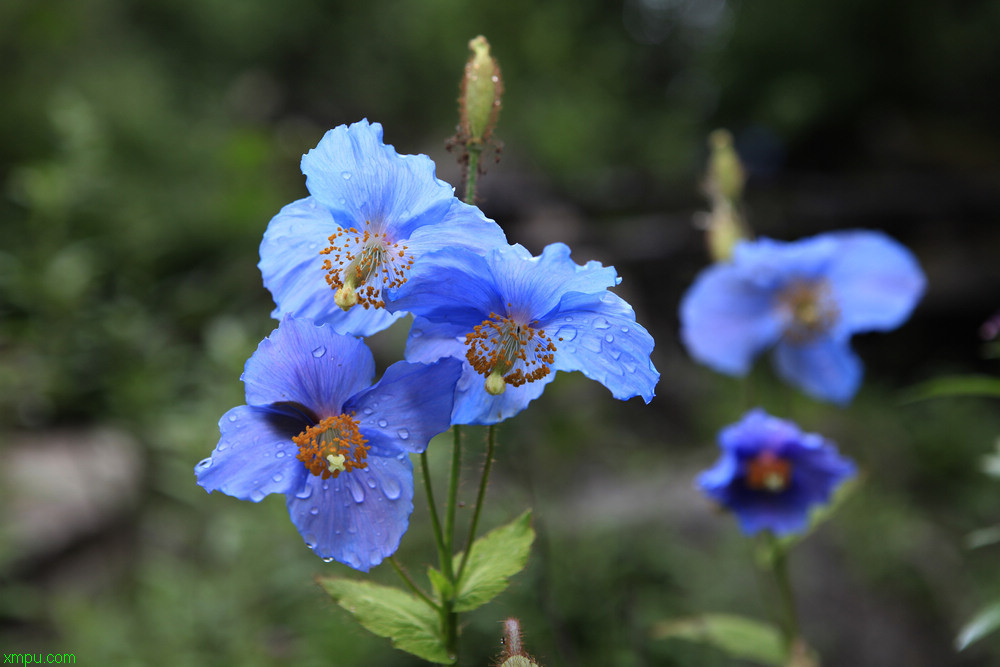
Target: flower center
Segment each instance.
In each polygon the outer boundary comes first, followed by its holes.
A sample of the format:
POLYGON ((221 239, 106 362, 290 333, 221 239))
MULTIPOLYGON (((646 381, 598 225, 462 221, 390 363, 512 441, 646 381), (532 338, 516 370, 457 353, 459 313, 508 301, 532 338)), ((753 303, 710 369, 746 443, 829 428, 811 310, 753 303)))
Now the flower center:
POLYGON ((764 450, 748 462, 746 468, 746 484, 751 490, 778 493, 785 490, 790 483, 792 472, 792 465, 790 461, 780 457, 769 450, 764 450))
POLYGON ((369 447, 365 444, 366 440, 358 430, 359 423, 351 415, 342 414, 332 417, 327 417, 291 439, 299 446, 298 458, 312 474, 327 479, 331 476, 335 478, 342 472, 349 472, 355 469, 368 467, 366 460, 369 447))
POLYGON ((354 227, 339 230, 328 238, 330 245, 319 252, 329 256, 323 263, 322 267, 326 274, 325 279, 335 292, 335 303, 345 311, 358 303, 365 307, 384 308, 382 289, 397 287, 406 282, 406 273, 413 265, 413 256, 406 253, 407 246, 392 242, 385 232, 374 231, 370 222, 366 221, 363 233, 354 227))
POLYGON ((827 281, 822 279, 814 281, 798 280, 787 286, 778 296, 778 302, 786 321, 784 335, 793 342, 800 343, 809 342, 832 328, 840 316, 840 310, 833 296, 831 287, 827 281))
POLYGON ((557 348, 544 331, 516 321, 510 317, 504 317, 492 312, 489 317, 467 334, 465 342, 468 347, 466 357, 475 370, 486 377, 485 387, 488 393, 499 396, 508 384, 517 387, 544 377, 551 372, 550 366, 554 361, 553 353, 557 348))

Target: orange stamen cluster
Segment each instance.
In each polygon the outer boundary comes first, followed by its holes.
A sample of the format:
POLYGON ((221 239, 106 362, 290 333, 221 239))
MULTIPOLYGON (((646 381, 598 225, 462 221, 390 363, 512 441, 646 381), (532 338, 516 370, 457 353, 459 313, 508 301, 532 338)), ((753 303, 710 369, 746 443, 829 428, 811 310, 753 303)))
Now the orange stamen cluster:
POLYGON ((495 373, 502 375, 505 382, 515 387, 543 378, 551 372, 556 346, 543 330, 519 323, 510 317, 504 317, 492 312, 488 318, 466 335, 465 342, 468 348, 465 356, 476 371, 485 376, 495 373))
POLYGON ((338 477, 340 473, 368 467, 366 460, 369 447, 365 445, 366 440, 358 430, 359 422, 353 419, 352 415, 340 414, 333 417, 327 417, 291 439, 299 446, 298 458, 313 475, 321 476, 325 479, 338 477))
POLYGON ((763 450, 754 458, 747 463, 745 480, 748 487, 753 490, 775 493, 783 491, 788 487, 792 473, 792 465, 790 461, 780 457, 770 450, 763 450))
POLYGON ((832 328, 839 318, 840 311, 828 282, 824 280, 808 281, 799 280, 792 283, 779 293, 778 298, 779 307, 783 310, 786 319, 785 336, 794 343, 803 343, 811 341, 832 328))
POLYGON ((413 266, 414 257, 407 252, 407 246, 391 241, 386 233, 373 231, 371 223, 366 221, 363 233, 354 227, 339 230, 328 238, 330 245, 319 252, 329 256, 321 265, 326 274, 325 279, 333 290, 338 290, 347 283, 356 290, 357 302, 365 308, 384 308, 385 304, 381 297, 383 288, 399 287, 406 282, 406 272, 413 266))

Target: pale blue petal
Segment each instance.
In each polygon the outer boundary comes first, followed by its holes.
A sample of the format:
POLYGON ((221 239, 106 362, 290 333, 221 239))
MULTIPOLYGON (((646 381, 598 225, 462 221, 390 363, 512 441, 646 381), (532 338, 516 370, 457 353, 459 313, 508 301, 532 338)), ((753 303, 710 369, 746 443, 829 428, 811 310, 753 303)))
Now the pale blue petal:
POLYGON ((862 363, 851 349, 847 340, 836 340, 831 337, 823 337, 809 343, 799 344, 783 341, 775 347, 773 359, 775 368, 781 377, 813 397, 843 405, 851 400, 859 387, 863 372, 862 363))
POLYGON ((599 294, 570 293, 562 298, 555 316, 539 323, 556 346, 553 369, 563 371, 579 371, 589 378, 599 382, 609 389, 615 398, 623 400, 639 395, 648 403, 652 400, 659 375, 649 358, 655 343, 646 329, 636 323, 633 308, 616 294, 606 291, 599 294))
POLYGON ((753 241, 742 241, 734 248, 731 266, 737 270, 741 278, 759 288, 770 290, 780 289, 793 279, 810 281, 824 277, 831 263, 836 257, 840 245, 832 235, 819 235, 791 242, 786 242, 763 237, 753 241))
POLYGON ((755 356, 778 341, 782 333, 782 323, 774 307, 775 293, 768 287, 762 287, 746 278, 741 270, 733 264, 715 264, 702 272, 685 294, 680 305, 681 338, 690 355, 696 360, 720 372, 732 375, 744 375, 749 371, 755 356))
POLYGON ((398 362, 390 366, 377 384, 355 396, 345 406, 345 412, 353 413, 360 422, 360 432, 367 440, 373 455, 394 454, 401 450, 417 453, 423 452, 432 437, 447 430, 450 426, 455 393, 455 386, 461 374, 462 364, 456 359, 444 359, 432 364, 398 362))
POLYGON ((301 165, 310 194, 331 210, 334 218, 341 226, 362 229, 366 221, 381 226, 393 241, 407 238, 417 227, 438 221, 448 210, 454 195, 451 186, 435 177, 435 164, 426 155, 399 155, 391 145, 382 144, 382 125, 363 120, 348 126, 342 125, 328 131, 316 147, 303 156, 301 165))
POLYGON ((309 409, 319 418, 340 414, 345 401, 357 392, 371 384, 374 374, 374 361, 371 353, 362 341, 356 338, 338 335, 327 326, 318 326, 306 319, 298 319, 286 316, 268 338, 264 339, 246 364, 242 378, 246 387, 246 400, 248 405, 265 406, 277 403, 294 403, 309 409))
POLYGON ((488 218, 477 208, 454 198, 446 213, 431 224, 417 227, 406 237, 407 252, 417 260, 424 255, 449 247, 463 248, 483 256, 494 248, 506 246, 507 242, 503 230, 493 221, 488 218))
POLYGON ((287 493, 299 488, 308 474, 303 464, 296 458, 299 449, 290 439, 309 426, 306 416, 294 412, 251 407, 243 405, 229 410, 219 422, 220 439, 211 456, 198 464, 195 469, 198 484, 210 492, 217 490, 239 499, 258 502, 271 493, 287 493))
POLYGON ((334 560, 365 572, 395 552, 408 526, 409 517, 413 509, 413 488, 412 465, 407 454, 401 452, 395 457, 369 456, 367 467, 324 480, 319 476, 309 475, 303 488, 297 493, 288 495, 288 508, 291 519, 309 548, 322 558, 334 560))
POLYGON ((839 326, 849 333, 875 330, 884 331, 896 328, 907 319, 923 294, 926 282, 924 275, 916 259, 908 249, 882 233, 870 231, 850 231, 833 235, 841 246, 827 273, 840 309, 839 326))
POLYGON ((387 307, 394 310, 402 310, 440 322, 448 322, 464 328, 466 333, 489 317, 491 312, 502 314, 506 311, 505 301, 497 289, 492 271, 484 258, 467 250, 456 248, 448 248, 424 256, 419 265, 414 266, 406 283, 398 289, 388 291, 387 307))

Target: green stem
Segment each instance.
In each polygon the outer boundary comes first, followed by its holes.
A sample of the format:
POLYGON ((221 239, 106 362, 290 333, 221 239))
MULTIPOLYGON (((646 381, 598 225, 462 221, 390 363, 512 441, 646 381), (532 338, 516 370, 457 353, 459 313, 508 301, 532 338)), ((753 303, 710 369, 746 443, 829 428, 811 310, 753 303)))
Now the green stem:
POLYGON ((413 582, 411 578, 401 567, 393 556, 389 556, 388 560, 395 570, 406 584, 408 588, 422 600, 430 606, 436 611, 440 612, 441 607, 432 600, 413 582))
POLYGON ((454 438, 451 467, 444 528, 444 539, 448 557, 444 573, 450 581, 455 582, 452 556, 454 549, 454 530, 461 463, 461 434, 460 425, 453 426, 454 438))
POLYGON ((784 613, 783 630, 787 646, 790 650, 800 633, 798 621, 797 607, 789 574, 788 563, 788 551, 771 533, 767 533, 768 545, 771 551, 771 564, 778 590, 784 613))
POLYGON ((496 447, 496 434, 497 426, 494 424, 489 426, 488 431, 486 459, 485 460, 473 513, 466 542, 466 546, 456 576, 456 582, 460 581, 470 555, 480 516, 496 447))
POLYGON ((482 150, 481 145, 470 142, 466 148, 468 155, 468 160, 464 198, 466 204, 475 205, 476 195, 476 189, 479 167, 479 161, 482 150))
POLYGON ((450 563, 450 553, 445 547, 440 523, 435 502, 432 488, 426 450, 420 454, 420 458, 425 490, 428 502, 430 516, 440 563, 443 567, 446 562, 450 563))

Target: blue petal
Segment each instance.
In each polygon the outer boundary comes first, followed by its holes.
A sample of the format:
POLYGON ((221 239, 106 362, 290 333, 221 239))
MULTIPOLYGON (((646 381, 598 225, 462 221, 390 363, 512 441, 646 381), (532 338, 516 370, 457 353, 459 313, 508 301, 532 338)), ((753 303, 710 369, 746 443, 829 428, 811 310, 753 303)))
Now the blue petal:
POLYGON ((652 400, 659 375, 649 358, 655 343, 646 329, 636 323, 633 308, 616 294, 605 291, 600 294, 571 293, 563 297, 555 314, 539 323, 556 346, 553 369, 564 371, 579 371, 589 378, 599 382, 609 389, 615 398, 623 400, 639 395, 648 403, 652 400))
POLYGON ((496 285, 491 269, 483 257, 464 249, 448 248, 424 256, 420 264, 413 267, 405 284, 396 290, 388 290, 389 298, 387 307, 394 310, 404 310, 438 322, 449 322, 467 332, 487 318, 491 312, 502 313, 506 312, 506 304, 496 285))
POLYGON ((404 313, 392 314, 382 309, 366 309, 358 307, 343 312, 334 302, 334 291, 326 281, 321 251, 329 245, 329 237, 340 229, 329 210, 314 198, 310 197, 285 206, 271 221, 261 242, 259 266, 265 286, 272 293, 276 306, 271 315, 277 319, 287 313, 312 319, 319 324, 328 323, 339 333, 366 336, 386 328, 404 313))
POLYGON ((426 155, 399 155, 391 145, 382 144, 382 125, 363 120, 348 126, 342 125, 327 132, 316 147, 303 156, 301 165, 310 194, 331 210, 335 220, 344 227, 363 228, 366 221, 381 225, 393 241, 407 238, 417 227, 438 221, 448 210, 454 197, 452 187, 435 177, 435 164, 426 155))
POLYGON ((476 207, 453 198, 447 212, 436 220, 415 228, 406 237, 407 253, 415 257, 415 263, 422 256, 435 251, 450 247, 464 248, 480 255, 486 254, 489 250, 508 245, 502 229, 493 221, 489 219, 476 207))
POLYGON ((462 365, 457 359, 444 359, 432 364, 398 362, 389 367, 377 384, 355 396, 345 406, 345 410, 355 414, 360 421, 360 430, 376 456, 393 454, 401 450, 417 453, 423 452, 432 437, 450 428, 456 383, 461 375, 462 365))
POLYGON ((828 234, 810 237, 792 242, 786 242, 763 237, 753 241, 745 241, 738 243, 734 249, 732 263, 743 279, 762 289, 777 289, 787 284, 789 279, 812 280, 824 277, 831 263, 836 257, 839 247, 835 238, 828 234))
POLYGON ((823 337, 809 343, 799 344, 783 341, 775 347, 773 359, 776 370, 781 377, 813 397, 843 405, 851 400, 859 387, 863 372, 862 363, 850 348, 848 341, 835 339, 831 337, 823 337))
POLYGON ((747 278, 739 268, 732 264, 715 264, 702 272, 683 297, 680 307, 681 337, 690 355, 698 361, 720 372, 732 375, 743 375, 748 372, 756 355, 779 340, 782 333, 782 323, 773 307, 775 295, 771 285, 764 287, 747 278))
POLYGON ((453 424, 480 424, 485 425, 498 423, 517 414, 542 393, 545 387, 554 377, 554 372, 533 382, 517 387, 507 386, 502 394, 495 396, 485 391, 485 377, 475 371, 465 358, 467 348, 463 338, 467 330, 456 333, 460 329, 449 323, 434 323, 418 317, 414 321, 407 343, 405 356, 408 361, 428 363, 446 357, 462 360, 462 374, 456 386, 454 408, 451 419, 453 424))
POLYGON ((246 364, 242 378, 246 386, 246 400, 248 405, 265 406, 277 403, 295 403, 309 409, 319 418, 340 414, 345 400, 370 385, 374 375, 374 361, 368 348, 358 339, 337 334, 327 326, 316 326, 312 321, 286 316, 268 338, 264 339, 246 364))
POLYGON ((309 426, 304 417, 291 412, 244 406, 230 409, 219 422, 220 440, 210 457, 199 463, 195 469, 198 484, 210 492, 217 490, 242 500, 260 501, 268 494, 289 492, 300 488, 307 471, 297 458, 298 448, 290 439, 309 426))
POLYGON ((321 558, 332 559, 365 572, 395 552, 408 526, 409 517, 413 509, 413 487, 412 466, 407 454, 401 452, 395 457, 369 456, 367 467, 324 480, 320 476, 309 475, 301 492, 288 495, 288 508, 291 519, 307 545, 321 558))
POLYGON ((841 244, 835 259, 831 264, 827 276, 833 287, 840 310, 840 325, 848 333, 875 330, 885 331, 896 328, 908 318, 924 292, 926 281, 918 262, 909 250, 882 233, 869 231, 852 231, 830 234, 841 244))

